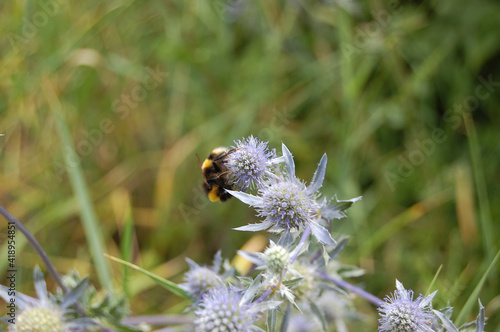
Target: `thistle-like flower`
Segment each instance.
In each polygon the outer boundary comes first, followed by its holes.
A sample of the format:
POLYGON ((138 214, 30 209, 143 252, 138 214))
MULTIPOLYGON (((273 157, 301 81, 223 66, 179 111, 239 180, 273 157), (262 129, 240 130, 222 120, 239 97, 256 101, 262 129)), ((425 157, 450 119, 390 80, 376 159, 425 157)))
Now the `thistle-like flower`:
POLYGON ((228 155, 225 164, 229 171, 231 171, 231 179, 236 187, 245 192, 248 188, 253 189, 260 186, 263 181, 267 176, 272 175, 269 168, 283 161, 283 157, 275 157, 275 150, 269 150, 267 142, 264 142, 252 136, 235 141, 236 146, 233 146, 234 151, 228 155))
POLYGON ((264 260, 270 272, 276 274, 280 273, 287 268, 290 262, 290 257, 289 253, 287 249, 281 246, 277 245, 273 242, 271 242, 271 245, 265 250, 263 254, 264 256, 264 260))
POLYGON ((238 251, 238 254, 256 265, 256 270, 265 270, 269 271, 273 275, 278 275, 285 270, 288 270, 290 267, 290 260, 295 254, 298 249, 297 248, 290 252, 290 250, 282 246, 278 245, 271 240, 269 246, 265 249, 263 253, 257 252, 238 251))
POLYGON ((289 270, 284 279, 293 279, 298 277, 299 275, 302 280, 293 290, 293 294, 299 302, 304 302, 311 301, 315 299, 319 296, 321 290, 321 286, 316 276, 317 272, 317 265, 308 263, 297 260, 292 265, 293 268, 289 270))
POLYGON ((204 294, 214 287, 220 287, 224 285, 223 281, 228 275, 219 275, 222 262, 221 252, 219 250, 214 258, 213 265, 209 267, 199 265, 187 257, 186 260, 190 267, 190 270, 185 274, 184 279, 185 283, 180 285, 181 288, 188 292, 193 298, 197 302, 201 300, 204 294))
POLYGON ((246 204, 255 207, 259 216, 265 219, 259 224, 252 224, 237 228, 235 230, 248 231, 259 231, 267 229, 271 232, 287 235, 292 232, 299 231, 309 228, 320 243, 330 245, 336 244, 330 233, 325 227, 332 218, 345 218, 344 210, 362 197, 360 197, 345 201, 338 201, 332 204, 325 199, 318 201, 320 195, 318 191, 322 185, 325 174, 327 161, 326 154, 322 157, 311 183, 307 186, 304 182, 296 178, 293 156, 283 143, 282 148, 286 172, 267 179, 260 188, 257 196, 241 192, 227 191, 246 204))
POLYGON ((205 294, 200 304, 200 308, 195 311, 196 318, 195 322, 195 330, 201 332, 224 331, 236 331, 240 332, 261 331, 253 325, 261 316, 261 313, 277 306, 280 302, 270 301, 258 303, 250 303, 255 294, 256 288, 250 286, 245 294, 235 290, 224 287, 220 287, 212 289, 205 294))
POLYGON ((421 332, 430 332, 434 331, 431 327, 432 321, 434 317, 432 311, 432 301, 437 291, 426 297, 420 294, 416 300, 413 300, 413 291, 405 289, 402 283, 396 280, 396 286, 397 290, 392 294, 386 297, 384 302, 378 309, 381 318, 379 320, 379 331, 396 332, 406 332, 410 331, 421 332))
MULTIPOLYGON (((9 324, 9 332, 24 332, 28 331, 33 332, 54 332, 83 331, 85 327, 97 325, 97 322, 89 318, 71 318, 69 307, 75 303, 79 298, 88 285, 88 279, 84 279, 74 288, 66 294, 60 303, 55 302, 54 297, 49 297, 41 270, 36 266, 34 270, 34 284, 38 299, 19 293, 16 294, 16 304, 20 310, 20 312, 15 319, 14 324, 9 324)), ((0 288, 0 295, 5 301, 10 302, 8 288, 2 285, 0 288)))

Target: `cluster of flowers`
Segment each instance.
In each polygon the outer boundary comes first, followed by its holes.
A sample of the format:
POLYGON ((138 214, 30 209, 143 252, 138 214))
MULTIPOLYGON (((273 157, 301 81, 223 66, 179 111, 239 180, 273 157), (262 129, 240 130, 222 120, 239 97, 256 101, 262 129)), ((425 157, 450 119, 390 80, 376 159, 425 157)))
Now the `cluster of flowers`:
MULTIPOLYGON (((458 331, 473 327, 478 332, 484 331, 485 319, 482 304, 477 320, 458 329, 450 319, 453 308, 433 310, 432 301, 436 293, 414 299, 413 293, 396 280, 396 291, 383 301, 347 282, 342 278, 359 276, 364 272, 357 267, 342 265, 336 258, 347 242, 346 236, 332 236, 332 220, 346 217, 344 211, 362 197, 347 200, 327 199, 319 193, 325 176, 327 157, 323 155, 309 185, 296 177, 293 157, 286 146, 282 144, 282 156, 277 157, 275 151, 268 148, 268 144, 252 137, 236 141, 225 162, 235 187, 242 191, 227 191, 234 197, 254 208, 261 222, 236 228, 241 231, 269 231, 274 238, 262 253, 238 251, 239 255, 253 263, 255 272, 240 277, 218 251, 211 266, 201 266, 188 258, 190 268, 184 277, 184 283, 178 286, 192 298, 192 304, 188 309, 194 311, 194 331, 263 331, 257 325, 266 326, 267 331, 347 331, 347 322, 363 318, 353 309, 352 295, 344 289, 354 291, 379 307, 379 331, 458 331)), ((87 279, 69 278, 69 293, 49 297, 40 270, 36 268, 34 273, 35 287, 40 299, 33 299, 23 295, 19 297, 21 314, 16 325, 10 325, 11 331, 84 331, 85 327, 98 326, 104 320, 94 316, 100 312, 114 312, 115 327, 127 313, 123 311, 116 315, 123 303, 104 309, 104 305, 92 306, 91 298, 95 291, 89 291, 87 279), (77 304, 83 307, 83 315, 80 311, 77 304)), ((141 331, 141 327, 121 326, 125 331, 141 331)), ((7 300, 7 287, 1 286, 0 296, 7 300)))
POLYGON ((190 269, 185 276, 185 283, 181 285, 194 299, 196 331, 260 331, 254 324, 267 313, 267 330, 276 331, 278 324, 278 315, 286 315, 282 324, 289 326, 288 331, 308 331, 321 330, 333 321, 341 331, 346 331, 344 318, 355 315, 346 292, 321 277, 322 272, 339 277, 343 274, 352 276, 363 274, 360 268, 342 266, 333 259, 347 242, 345 237, 333 238, 330 229, 332 220, 345 217, 344 211, 362 197, 344 201, 322 198, 319 193, 325 176, 327 161, 326 154, 322 157, 312 180, 308 185, 296 177, 293 157, 286 146, 282 144, 282 156, 277 157, 275 151, 269 149, 267 143, 252 137, 236 141, 224 164, 230 172, 233 185, 241 191, 227 191, 232 195, 246 204, 255 208, 257 216, 262 218, 262 222, 235 228, 240 231, 259 231, 266 230, 276 236, 276 242, 270 241, 270 245, 263 253, 237 252, 252 263, 259 274, 253 278, 246 276, 235 276, 234 270, 227 266, 224 274, 220 272, 222 260, 219 252, 216 256, 212 267, 202 267, 188 259, 190 269), (317 318, 310 319, 305 313, 313 314, 317 318), (254 190, 254 195, 245 191, 254 190))
MULTIPOLYGON (((101 331, 110 332, 116 331, 139 332, 149 331, 149 327, 144 324, 134 326, 122 323, 130 314, 126 298, 122 295, 110 294, 105 291, 97 291, 89 282, 88 278, 81 278, 76 271, 72 271, 66 275, 62 276, 62 282, 66 289, 65 293, 59 287, 55 293, 49 293, 42 272, 36 265, 33 272, 34 287, 38 298, 34 298, 18 292, 14 293, 18 313, 3 318, 2 320, 7 323, 9 332, 97 332, 101 331)), ((0 284, 0 296, 8 303, 12 301, 12 291, 0 284)), ((4 330, 0 326, 0 331, 4 330)))
MULTIPOLYGON (((346 243, 346 237, 332 238, 331 220, 347 217, 343 212, 362 197, 347 200, 327 199, 319 193, 325 174, 327 162, 326 153, 321 159, 309 185, 296 177, 293 157, 288 148, 282 143, 282 156, 277 157, 275 151, 268 148, 268 144, 251 136, 235 142, 234 151, 228 155, 226 165, 232 175, 233 184, 242 191, 229 191, 231 195, 255 209, 257 215, 263 219, 260 223, 246 225, 235 229, 242 231, 267 231, 277 236, 277 242, 270 241, 270 245, 263 253, 237 252, 255 265, 255 269, 263 271, 253 278, 246 277, 234 278, 230 270, 223 275, 219 274, 221 258, 219 252, 212 268, 202 267, 190 261, 191 268, 182 287, 195 298, 195 331, 249 331, 260 330, 254 325, 267 310, 267 331, 276 331, 278 312, 283 316, 280 331, 317 331, 328 330, 329 324, 334 325, 337 331, 347 331, 346 321, 359 318, 352 306, 350 295, 336 285, 344 284, 342 277, 362 275, 363 271, 359 268, 342 266, 335 258, 346 243), (243 192, 249 188, 257 190, 257 194, 243 192)), ((452 308, 447 308, 442 311, 432 310, 432 300, 436 292, 426 297, 420 296, 414 301, 412 291, 406 290, 400 282, 396 281, 397 291, 383 301, 355 287, 350 287, 377 305, 380 314, 379 331, 459 331, 450 320, 452 308)), ((463 328, 475 325, 478 332, 484 330, 484 308, 480 305, 480 313, 477 320, 463 328)))

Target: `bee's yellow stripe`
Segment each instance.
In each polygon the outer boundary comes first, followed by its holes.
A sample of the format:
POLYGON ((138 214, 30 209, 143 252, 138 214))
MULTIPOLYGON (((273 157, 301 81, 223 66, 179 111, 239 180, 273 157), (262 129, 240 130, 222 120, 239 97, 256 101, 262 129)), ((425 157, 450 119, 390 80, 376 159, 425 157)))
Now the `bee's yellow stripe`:
POLYGON ((208 159, 207 159, 203 162, 202 167, 203 171, 204 170, 208 168, 212 165, 212 161, 208 159))
POLYGON ((215 202, 219 201, 220 199, 221 198, 217 195, 217 191, 219 187, 216 184, 210 191, 208 194, 208 197, 210 201, 215 202))

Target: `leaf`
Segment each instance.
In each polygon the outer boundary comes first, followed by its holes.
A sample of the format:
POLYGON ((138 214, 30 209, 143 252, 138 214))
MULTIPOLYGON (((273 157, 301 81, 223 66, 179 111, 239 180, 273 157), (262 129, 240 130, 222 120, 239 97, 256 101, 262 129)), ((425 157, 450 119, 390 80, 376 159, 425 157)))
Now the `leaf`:
POLYGON ((460 312, 456 320, 457 324, 465 321, 468 314, 471 310, 475 301, 478 297, 478 295, 483 286, 485 282, 487 277, 493 269, 497 261, 500 257, 500 249, 492 260, 490 264, 478 283, 460 312))
POLYGON ((221 250, 219 249, 215 255, 214 258, 213 262, 212 269, 215 273, 219 273, 221 268, 222 263, 222 259, 221 250))
POLYGON ((435 296, 437 292, 437 290, 435 291, 426 297, 419 305, 423 307, 428 305, 432 303, 432 301, 435 296))
POLYGON ((335 246, 335 242, 330 233, 327 229, 320 225, 315 222, 310 222, 309 224, 311 228, 311 230, 313 234, 318 240, 320 243, 328 245, 335 246))
POLYGON ((228 190, 225 191, 229 193, 231 193, 230 194, 249 206, 253 206, 260 205, 262 202, 262 198, 261 198, 257 196, 238 191, 228 190))
POLYGON ((269 300, 271 301, 265 301, 254 305, 249 309, 251 313, 252 312, 263 312, 275 309, 283 302, 279 301, 269 300))
POLYGON ((284 315, 282 319, 281 327, 280 328, 280 332, 286 332, 288 328, 289 323, 291 314, 291 306, 292 305, 288 304, 284 315))
POLYGON ((348 239, 348 238, 346 235, 345 237, 341 237, 338 241, 337 239, 337 243, 333 249, 329 253, 330 259, 335 259, 335 258, 344 248, 347 243, 348 239))
POLYGON ((484 331, 485 321, 485 309, 480 300, 481 299, 478 299, 479 305, 479 313, 476 320, 476 332, 482 332, 484 331))
POLYGON ((319 190, 321 188, 325 175, 327 163, 327 157, 326 152, 322 157, 314 174, 311 182, 307 189, 307 194, 312 194, 319 190))
POLYGON ((47 303, 48 299, 47 287, 44 278, 43 274, 38 265, 36 265, 33 272, 33 277, 35 290, 37 294, 38 298, 42 303, 43 304, 47 303))
POLYGON ((264 265, 265 263, 256 253, 239 250, 237 251, 238 255, 239 255, 252 263, 258 266, 260 265, 264 265))
POLYGON ((76 287, 71 289, 64 297, 63 301, 61 305, 62 308, 66 308, 73 304, 79 299, 83 292, 88 286, 89 282, 88 278, 85 278, 80 281, 76 287))
POLYGON ((243 226, 237 228, 233 228, 233 230, 244 231, 251 231, 253 232, 265 230, 271 227, 273 222, 264 220, 264 221, 258 224, 251 224, 243 226))
POLYGON ((197 263, 188 257, 185 258, 185 259, 190 268, 191 269, 195 269, 200 267, 197 263))
POLYGON ((277 321, 278 323, 277 315, 277 311, 276 309, 272 309, 268 311, 267 316, 267 324, 268 332, 275 332, 277 329, 277 321))
POLYGON ((434 314, 440 319, 443 324, 443 326, 446 330, 448 332, 459 332, 459 331, 456 327, 450 320, 450 319, 445 316, 442 312, 435 310, 433 310, 434 314))
POLYGON ((295 166, 293 158, 293 156, 286 146, 282 142, 282 150, 283 156, 285 160, 285 167, 289 178, 293 178, 295 175, 295 166))
POLYGON ((55 121, 55 129, 59 137, 60 147, 63 154, 77 161, 66 165, 67 172, 73 193, 79 205, 82 226, 88 243, 88 247, 91 254, 96 273, 102 286, 112 293, 113 287, 110 268, 107 261, 102 256, 106 247, 101 227, 102 223, 99 222, 81 164, 79 156, 76 151, 73 142, 72 136, 68 125, 64 117, 63 107, 54 88, 48 80, 47 84, 42 84, 42 89, 48 102, 55 121))
POLYGON ((310 303, 310 304, 313 314, 317 316, 321 323, 323 332, 324 331, 326 331, 328 327, 328 323, 327 322, 324 314, 315 303, 311 302, 310 303))
POLYGON ((260 273, 252 282, 245 292, 245 293, 242 298, 240 303, 244 304, 249 303, 250 303, 253 298, 259 289, 261 285, 261 281, 262 273, 260 273))
MULTIPOLYGON (((19 309, 23 310, 30 307, 36 306, 39 304, 37 299, 28 296, 18 292, 16 294, 16 305, 19 309)), ((9 303, 11 300, 12 296, 9 295, 9 288, 3 285, 0 285, 0 296, 5 302, 9 303)))
POLYGON ((148 271, 140 267, 129 262, 124 261, 118 258, 111 256, 105 253, 104 256, 112 260, 117 262, 128 266, 148 276, 161 286, 165 288, 175 294, 188 300, 192 302, 193 300, 190 295, 176 284, 159 276, 148 271))
MULTIPOLYGON (((123 229, 120 239, 120 244, 121 258, 126 261, 132 260, 133 243, 134 231, 134 224, 130 206, 130 201, 131 200, 127 199, 127 205, 125 213, 125 218, 124 222, 123 229)), ((129 284, 129 269, 125 266, 123 266, 123 290, 127 297, 130 297, 129 284)))
POLYGON ((252 284, 253 280, 253 279, 249 277, 245 277, 237 276, 236 278, 244 285, 242 286, 248 287, 252 284))
POLYGON ((283 283, 286 287, 291 288, 293 288, 302 282, 302 281, 306 279, 302 277, 299 277, 295 278, 283 281, 283 283))
POLYGON ((352 203, 354 203, 362 199, 362 196, 358 196, 358 197, 348 200, 338 200, 335 196, 336 202, 332 204, 332 208, 333 207, 338 211, 344 211, 346 210, 354 204, 352 203))

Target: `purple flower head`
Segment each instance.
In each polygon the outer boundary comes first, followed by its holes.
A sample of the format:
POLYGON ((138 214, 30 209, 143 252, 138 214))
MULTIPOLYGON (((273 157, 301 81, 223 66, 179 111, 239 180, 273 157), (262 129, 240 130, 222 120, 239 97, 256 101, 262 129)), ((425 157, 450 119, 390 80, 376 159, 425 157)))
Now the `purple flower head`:
POLYGON ((240 304, 242 297, 240 293, 228 289, 224 287, 214 288, 205 294, 201 303, 202 308, 195 311, 196 318, 195 323, 196 331, 251 331, 254 322, 259 318, 257 313, 250 310, 251 306, 247 304, 240 304))
POLYGON ((258 304, 254 304, 250 302, 253 292, 249 293, 249 290, 244 294, 236 290, 225 287, 213 288, 204 295, 199 307, 195 312, 196 317, 195 324, 195 330, 200 332, 223 331, 237 331, 241 332, 260 331, 253 325, 261 316, 261 312, 271 309, 277 306, 280 302, 272 301, 262 302, 258 304))
POLYGON ((268 230, 275 233, 289 234, 290 232, 301 231, 308 227, 319 242, 323 244, 334 245, 335 243, 330 233, 325 227, 332 218, 342 218, 346 216, 342 211, 348 208, 354 202, 360 199, 360 197, 346 201, 338 201, 332 204, 325 199, 318 201, 320 195, 318 191, 322 185, 325 174, 327 161, 326 153, 322 158, 310 184, 306 186, 304 182, 296 178, 293 156, 283 143, 282 148, 285 167, 284 173, 267 179, 259 189, 258 196, 234 191, 227 191, 243 202, 256 208, 258 216, 265 218, 260 224, 254 224, 236 228, 236 230, 253 231, 268 230))
POLYGON ((215 256, 213 266, 208 267, 199 265, 187 257, 186 259, 191 269, 185 274, 184 279, 185 282, 179 286, 190 294, 196 302, 200 301, 206 292, 215 287, 223 286, 223 280, 226 276, 219 275, 220 268, 222 261, 220 250, 215 256))
POLYGON ((269 245, 263 253, 259 252, 250 252, 238 250, 238 254, 251 262, 255 264, 255 268, 258 270, 266 270, 272 274, 277 275, 281 275, 281 272, 290 268, 290 259, 292 255, 294 255, 297 249, 293 250, 293 251, 288 248, 278 245, 271 240, 269 245))
POLYGON ((234 151, 228 155, 225 165, 232 174, 231 178, 235 187, 245 192, 248 188, 253 189, 260 186, 265 177, 271 173, 268 170, 271 166, 282 162, 282 158, 276 158, 274 150, 269 150, 268 143, 251 136, 235 142, 236 146, 233 146, 234 151))
MULTIPOLYGON (((80 298, 88 286, 88 279, 84 279, 74 285, 69 292, 65 294, 63 298, 58 301, 55 296, 47 291, 45 280, 43 278, 43 274, 39 267, 35 266, 33 274, 34 285, 38 298, 33 298, 20 293, 16 293, 16 303, 19 310, 14 324, 9 324, 8 332, 31 331, 41 331, 64 332, 82 331, 87 327, 98 327, 98 322, 90 318, 74 317, 74 308, 71 308, 80 298)), ((11 296, 9 290, 10 289, 0 284, 0 297, 9 303, 11 296)))
POLYGON ((396 332, 430 332, 434 331, 431 327, 433 316, 431 303, 437 291, 426 297, 420 294, 416 300, 413 300, 413 290, 406 290, 402 284, 396 280, 396 286, 397 290, 391 295, 386 297, 384 302, 378 309, 380 317, 379 322, 379 331, 396 332))

